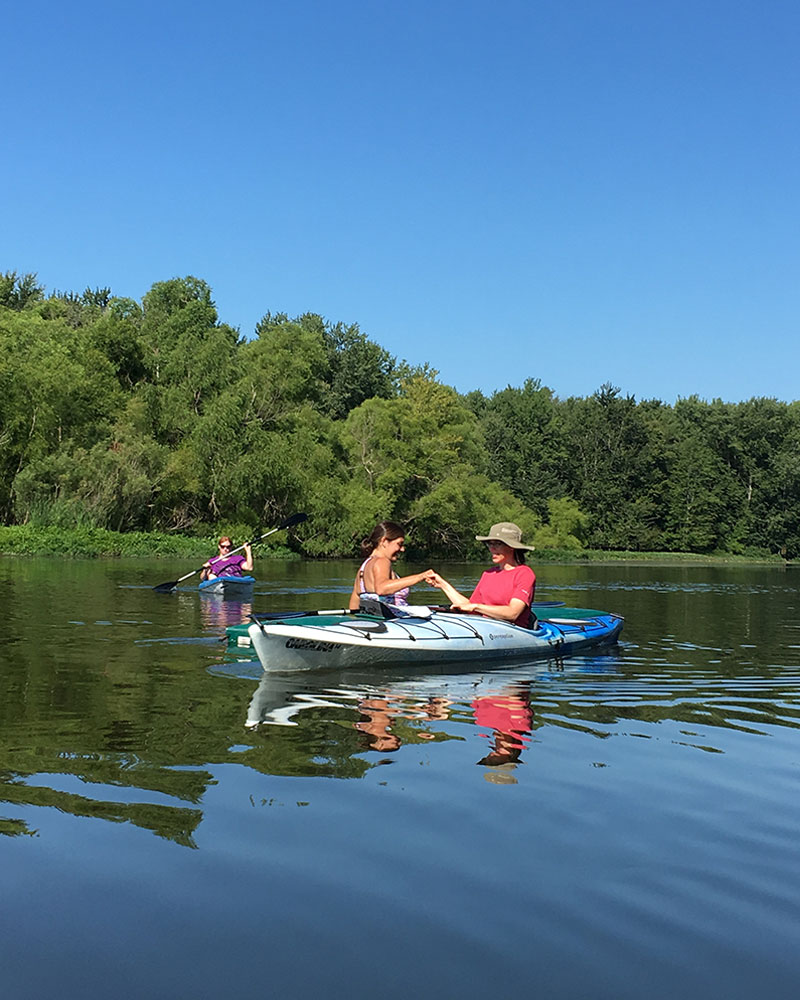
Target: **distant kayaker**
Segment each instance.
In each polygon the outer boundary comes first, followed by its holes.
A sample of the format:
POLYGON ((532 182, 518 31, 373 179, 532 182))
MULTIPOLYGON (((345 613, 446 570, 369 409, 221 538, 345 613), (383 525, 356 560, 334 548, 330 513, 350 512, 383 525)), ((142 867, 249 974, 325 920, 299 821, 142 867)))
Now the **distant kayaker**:
POLYGON ((219 540, 219 548, 218 555, 209 559, 203 566, 201 573, 201 580, 215 579, 221 576, 242 576, 246 573, 250 573, 253 569, 253 559, 251 546, 248 542, 243 545, 245 555, 238 553, 231 555, 232 541, 228 536, 222 536, 219 540))
POLYGON ((383 521, 376 525, 371 534, 361 542, 363 561, 356 575, 349 605, 351 610, 357 610, 362 596, 375 598, 397 606, 406 606, 410 587, 423 582, 431 583, 436 575, 432 569, 404 577, 398 577, 393 565, 404 550, 405 532, 402 526, 393 521, 383 521))
POLYGON ((528 628, 536 621, 531 611, 535 587, 535 575, 532 569, 525 564, 525 551, 532 551, 535 547, 521 543, 521 529, 511 521, 493 524, 486 536, 475 536, 476 540, 485 542, 489 548, 493 565, 490 569, 484 572, 470 598, 459 593, 446 579, 435 573, 432 579, 433 585, 439 587, 451 602, 453 610, 479 613, 486 616, 509 622, 528 628))

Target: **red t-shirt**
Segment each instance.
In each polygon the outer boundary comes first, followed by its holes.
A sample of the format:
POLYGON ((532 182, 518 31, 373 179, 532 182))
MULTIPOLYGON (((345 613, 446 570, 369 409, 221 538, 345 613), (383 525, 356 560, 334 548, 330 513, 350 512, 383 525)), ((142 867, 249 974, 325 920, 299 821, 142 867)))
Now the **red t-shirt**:
POLYGON ((530 607, 535 589, 535 574, 529 566, 522 564, 510 570, 493 567, 483 573, 471 597, 471 602, 489 605, 508 605, 513 598, 521 599, 527 606, 514 623, 526 628, 530 623, 530 607))

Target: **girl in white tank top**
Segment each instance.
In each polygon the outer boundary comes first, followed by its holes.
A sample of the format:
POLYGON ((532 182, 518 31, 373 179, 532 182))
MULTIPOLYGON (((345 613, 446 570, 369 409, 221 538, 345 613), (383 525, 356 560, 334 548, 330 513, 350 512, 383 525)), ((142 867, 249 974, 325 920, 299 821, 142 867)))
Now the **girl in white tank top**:
POLYGON ((362 555, 365 557, 356 575, 349 605, 351 610, 358 610, 361 596, 375 597, 380 600, 398 606, 408 606, 407 596, 411 586, 432 579, 433 570, 400 578, 394 570, 394 564, 404 549, 405 532, 402 527, 394 522, 386 521, 378 524, 369 537, 362 542, 362 555))

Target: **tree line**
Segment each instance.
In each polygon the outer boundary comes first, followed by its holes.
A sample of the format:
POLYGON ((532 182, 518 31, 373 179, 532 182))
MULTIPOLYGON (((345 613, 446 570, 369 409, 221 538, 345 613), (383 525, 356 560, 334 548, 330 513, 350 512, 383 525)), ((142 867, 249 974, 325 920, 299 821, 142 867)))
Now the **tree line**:
POLYGON ((733 404, 690 396, 673 404, 636 398, 607 383, 590 396, 561 399, 534 377, 495 392, 460 394, 440 381, 435 370, 395 358, 353 324, 332 323, 317 315, 264 314, 250 340, 220 320, 208 284, 194 276, 155 283, 141 301, 111 295, 110 288, 46 294, 35 274, 0 273, 0 523, 206 534, 216 525, 240 534, 276 523, 297 509, 311 515, 294 542, 310 556, 350 556, 376 521, 389 518, 405 524, 415 547, 432 555, 462 557, 475 554, 474 533, 497 520, 515 520, 539 549, 798 555, 800 551, 800 403, 759 397, 733 404))

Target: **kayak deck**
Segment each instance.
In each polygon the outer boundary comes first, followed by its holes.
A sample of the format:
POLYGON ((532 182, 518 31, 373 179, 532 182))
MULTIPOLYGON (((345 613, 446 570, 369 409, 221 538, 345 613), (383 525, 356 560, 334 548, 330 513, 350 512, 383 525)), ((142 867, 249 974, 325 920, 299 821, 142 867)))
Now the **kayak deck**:
POLYGON ((615 614, 587 609, 560 608, 551 618, 540 619, 534 629, 524 629, 510 623, 477 615, 411 606, 405 612, 390 618, 371 613, 342 611, 301 612, 253 616, 252 623, 228 627, 227 634, 229 645, 235 649, 252 648, 265 669, 287 670, 367 664, 430 663, 458 660, 503 660, 541 656, 566 655, 572 652, 616 641, 623 626, 623 619, 615 614))
MULTIPOLYGON (((265 624, 288 624, 324 628, 350 623, 355 620, 366 623, 373 621, 379 623, 385 621, 382 616, 344 610, 333 611, 262 613, 252 615, 249 621, 226 627, 226 636, 229 646, 240 647, 252 647, 249 630, 254 621, 265 624)), ((596 618, 608 614, 599 610, 562 607, 558 607, 557 615, 539 618, 539 622, 549 621, 554 623, 567 625, 583 620, 596 618)), ((426 607, 421 607, 420 611, 427 611, 426 607)), ((410 606, 409 610, 414 612, 414 606, 410 606)))

